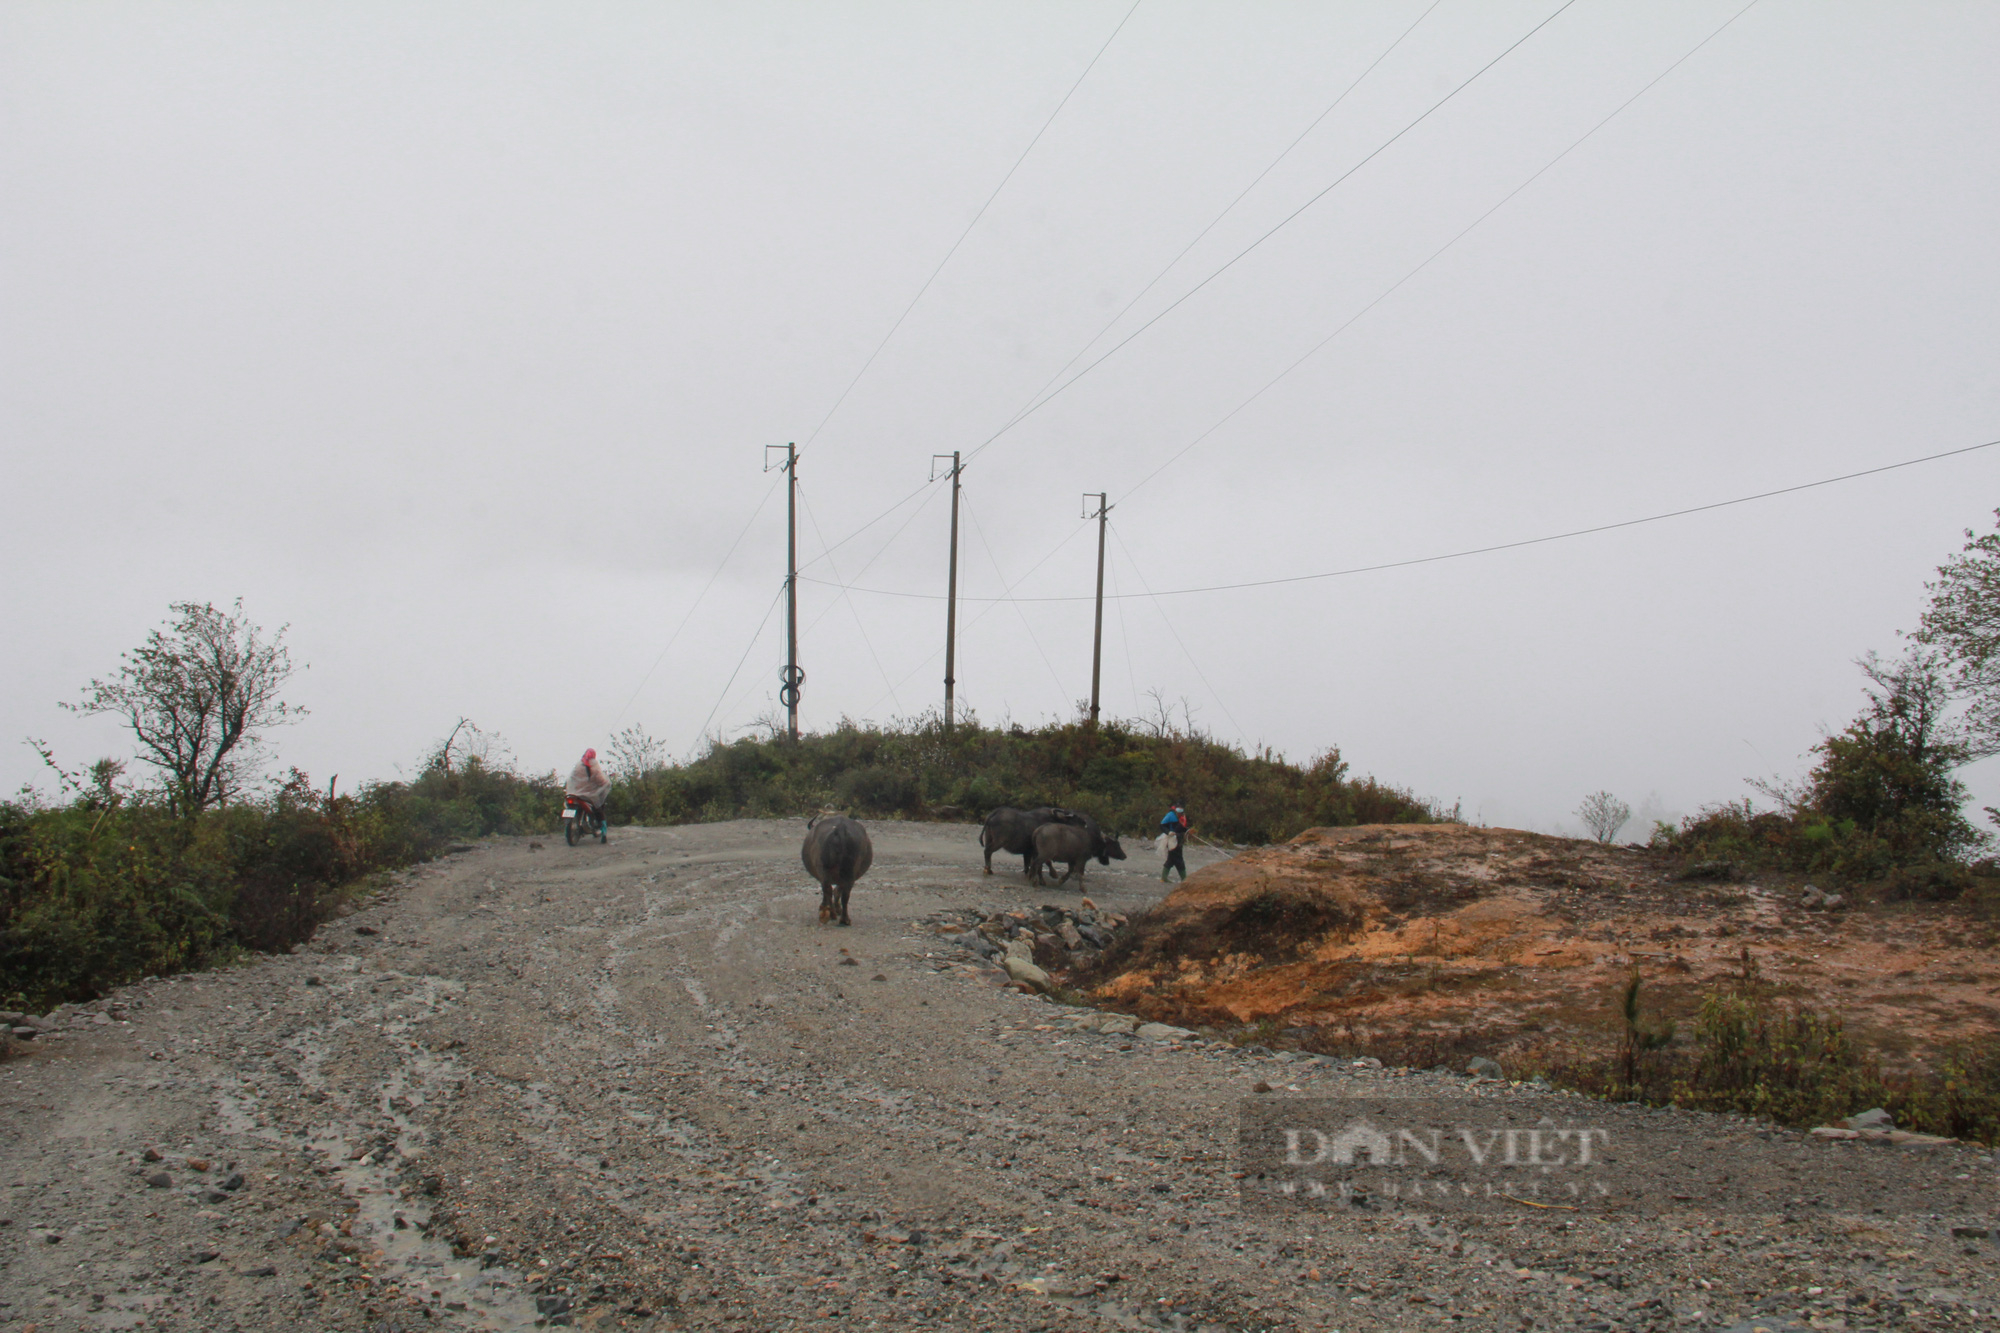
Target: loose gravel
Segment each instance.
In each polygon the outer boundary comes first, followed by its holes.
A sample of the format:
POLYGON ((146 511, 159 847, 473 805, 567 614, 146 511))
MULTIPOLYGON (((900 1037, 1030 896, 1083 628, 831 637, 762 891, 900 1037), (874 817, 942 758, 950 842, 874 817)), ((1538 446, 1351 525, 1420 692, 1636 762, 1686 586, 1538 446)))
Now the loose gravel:
MULTIPOLYGON (((1077 899, 982 872, 972 827, 875 824, 876 866, 854 892, 852 929, 823 927, 797 856, 804 821, 615 830, 606 846, 498 839, 402 876, 295 954, 133 987, 38 1029, 0 1069, 0 1329, 98 1329, 927 1328, 1184 1330, 1906 1328, 1992 1327, 2000 1298, 1991 1215, 1800 1211, 1599 1215, 1538 1208, 1449 1216, 1387 1208, 1280 1216, 1239 1205, 1236 1109, 1245 1099, 1419 1090, 1430 1100, 1561 1099, 1536 1088, 1295 1058, 1084 1021, 939 939, 937 920, 1077 899)), ((1970 1147, 1880 1148, 1759 1134, 1746 1123, 1685 1116, 1690 1153, 1719 1138, 1755 1151, 1897 1152, 1946 1191, 1992 1184, 1993 1157, 1970 1147)), ((1139 912, 1164 890, 1141 858, 1090 873, 1090 896, 1105 912, 1139 912)))

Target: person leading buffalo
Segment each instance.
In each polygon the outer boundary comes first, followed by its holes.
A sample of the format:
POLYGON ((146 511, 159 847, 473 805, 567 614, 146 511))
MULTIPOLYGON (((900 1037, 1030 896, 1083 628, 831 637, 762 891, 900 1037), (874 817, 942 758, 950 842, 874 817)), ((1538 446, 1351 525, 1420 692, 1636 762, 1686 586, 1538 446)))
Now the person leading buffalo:
POLYGON ((1170 871, 1178 870, 1184 883, 1188 873, 1184 858, 1185 843, 1191 827, 1183 806, 1177 804, 1168 811, 1161 821, 1160 842, 1165 856, 1160 879, 1168 883, 1170 871))

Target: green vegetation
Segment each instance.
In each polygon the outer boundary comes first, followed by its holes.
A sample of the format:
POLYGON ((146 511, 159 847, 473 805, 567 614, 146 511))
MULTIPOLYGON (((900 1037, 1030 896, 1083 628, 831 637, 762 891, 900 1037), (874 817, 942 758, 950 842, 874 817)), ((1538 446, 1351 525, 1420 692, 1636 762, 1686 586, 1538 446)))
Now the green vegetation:
POLYGON ((1868 704, 1859 719, 1814 747, 1820 759, 1801 785, 1761 785, 1780 808, 1760 813, 1747 800, 1708 807, 1676 828, 1659 827, 1653 845, 1700 862, 1729 862, 1744 868, 1788 869, 1855 880, 1911 877, 1949 890, 1924 896, 1953 897, 1969 882, 1968 859, 1992 842, 1960 814, 1969 794, 1952 773, 1976 755, 1963 726, 1948 716, 1951 695, 1945 666, 1937 654, 1919 647, 1893 665, 1869 655, 1860 664, 1869 681, 1868 704))
POLYGON ((310 936, 337 906, 339 889, 373 873, 435 856, 460 838, 546 830, 555 822, 560 790, 549 779, 529 780, 474 760, 452 767, 434 761, 415 782, 374 784, 347 796, 319 790, 299 771, 270 797, 188 813, 164 792, 119 790, 115 763, 98 764, 88 785, 67 781, 69 801, 0 803, 0 1006, 38 1011, 147 976, 210 965, 244 949, 286 951, 310 936))
MULTIPOLYGON (((1975 883, 2000 887, 2000 867, 1973 859, 1988 851, 1993 838, 1962 817, 1969 792, 1953 775, 1968 762, 2000 754, 2000 529, 1981 537, 1968 530, 1964 549, 1940 566, 1919 625, 1903 657, 1891 663, 1871 653, 1858 662, 1867 679, 1867 705, 1853 724, 1814 747, 1819 759, 1802 784, 1754 783, 1778 808, 1759 813, 1748 800, 1710 806, 1677 827, 1656 827, 1653 846, 1719 867, 1784 869, 1856 880, 1884 880, 1891 898, 1956 899, 1975 883)), ((1987 809, 1988 817, 2000 822, 2000 810, 1987 809)))
POLYGON ((617 778, 607 811, 617 822, 678 823, 750 816, 784 816, 836 807, 861 818, 938 818, 979 821, 995 806, 1065 805, 1090 813, 1107 831, 1150 834, 1169 804, 1184 803, 1199 835, 1219 840, 1258 844, 1285 839, 1313 826, 1448 820, 1457 815, 1369 777, 1354 781, 1336 749, 1302 768, 1267 750, 1251 755, 1206 736, 1112 721, 1094 729, 1079 723, 998 730, 963 720, 948 733, 933 714, 888 730, 845 723, 827 733, 803 736, 796 745, 776 738, 713 745, 704 756, 684 765, 651 764, 635 778, 617 778))
MULTIPOLYGON (((1625 1042, 1609 1057, 1560 1061, 1546 1072, 1554 1083, 1598 1096, 1706 1111, 1749 1114, 1800 1128, 1839 1123, 1842 1118, 1872 1107, 1889 1109, 1900 1128, 1987 1143, 2000 1142, 2000 1049, 1969 1043, 1942 1053, 1932 1074, 1886 1075, 1873 1055, 1849 1036, 1838 1017, 1806 1007, 1781 1004, 1753 977, 1705 996, 1694 1024, 1692 1044, 1669 1049, 1667 1040, 1625 1042)), ((1629 1028, 1636 1023, 1635 995, 1628 995, 1622 1011, 1629 1028)))
MULTIPOLYGON (((554 833, 562 801, 556 776, 524 777, 491 756, 498 746, 472 729, 469 759, 457 734, 435 749, 413 781, 370 784, 348 795, 318 788, 298 771, 271 795, 195 808, 171 782, 139 789, 121 784, 122 765, 104 760, 85 778, 58 772, 63 797, 0 804, 0 1006, 39 1010, 147 976, 212 964, 242 949, 285 950, 308 938, 334 909, 345 885, 438 855, 454 842, 494 834, 554 833)), ((1170 801, 1186 803, 1204 833, 1219 839, 1263 842, 1329 823, 1423 822, 1444 816, 1413 796, 1370 779, 1350 780, 1336 751, 1303 769, 1269 753, 1251 756, 1202 736, 1148 735, 1122 725, 993 731, 966 722, 947 734, 931 719, 890 731, 843 726, 824 735, 716 744, 689 764, 654 764, 615 784, 607 815, 616 823, 673 823, 760 816, 797 816, 835 805, 867 818, 979 818, 996 805, 1058 803, 1090 811, 1110 830, 1149 831, 1170 801)))

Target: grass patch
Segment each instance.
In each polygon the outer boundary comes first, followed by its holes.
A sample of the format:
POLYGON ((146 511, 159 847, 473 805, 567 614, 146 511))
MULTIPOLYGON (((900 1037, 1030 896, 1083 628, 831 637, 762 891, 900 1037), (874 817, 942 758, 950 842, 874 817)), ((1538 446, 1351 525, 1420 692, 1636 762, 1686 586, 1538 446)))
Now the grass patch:
MULTIPOLYGON (((1929 1073, 1885 1074, 1877 1051, 1850 1035, 1839 1016, 1804 1004, 1790 1003, 1752 978, 1704 996, 1693 1024, 1692 1041, 1682 1047, 1650 1050, 1627 1040, 1613 1054, 1564 1056, 1546 1062, 1541 1071, 1553 1084, 1612 1100, 1757 1116, 1800 1129, 1837 1123, 1851 1114, 1878 1106, 1890 1110, 1900 1128, 1990 1144, 2000 1142, 2000 1053, 1989 1043, 1963 1043, 1938 1054, 1929 1073)), ((1627 1023, 1644 1028, 1635 1007, 1627 1011, 1627 1023)))

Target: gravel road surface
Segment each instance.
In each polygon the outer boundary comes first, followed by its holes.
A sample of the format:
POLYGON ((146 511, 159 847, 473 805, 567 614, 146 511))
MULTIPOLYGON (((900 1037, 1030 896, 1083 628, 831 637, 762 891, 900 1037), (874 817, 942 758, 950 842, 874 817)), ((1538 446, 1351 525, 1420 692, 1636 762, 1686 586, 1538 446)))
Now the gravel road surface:
MULTIPOLYGON (((924 923, 944 910, 1076 905, 1077 894, 981 873, 972 827, 876 823, 874 867, 853 894, 853 928, 817 924, 818 891, 797 863, 804 821, 614 830, 606 846, 499 838, 403 875, 296 954, 138 986, 68 1013, 0 1070, 0 1329, 232 1329, 977 1327, 998 1329, 1767 1328, 1991 1328, 2000 1299, 1990 1197, 1994 1160, 1973 1148, 1830 1144, 1723 1120, 1685 1116, 1690 1153, 1889 1153, 1938 1191, 1935 1212, 1793 1209, 1707 1214, 1681 1207, 1610 1217, 1531 1205, 1467 1215, 1374 1208, 1277 1215, 1240 1204, 1236 1108, 1248 1098, 1415 1091, 1474 1107, 1576 1103, 1541 1090, 1074 1029, 1051 1001, 1010 990, 924 923)), ((1088 876, 1098 906, 1131 913, 1161 894, 1154 860, 1136 858, 1088 876)), ((1663 1198, 1684 1168, 1661 1162, 1663 1198)))

